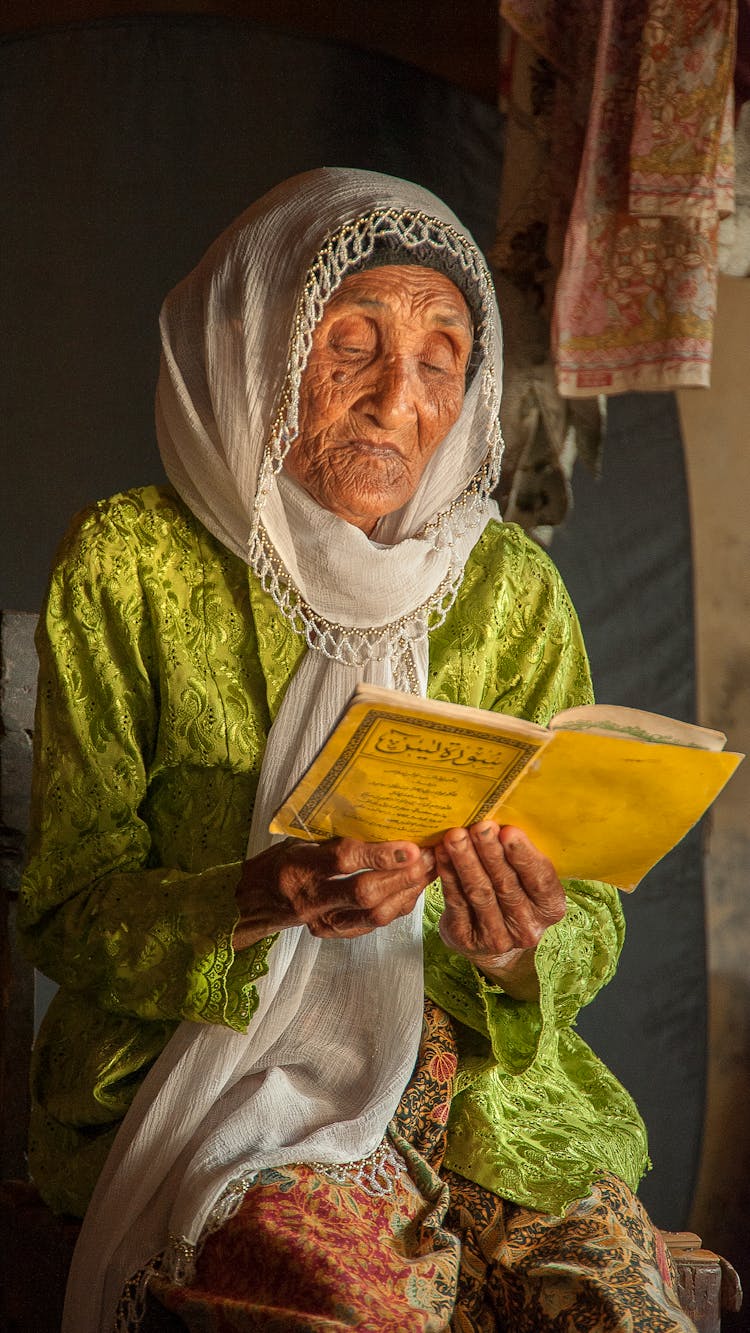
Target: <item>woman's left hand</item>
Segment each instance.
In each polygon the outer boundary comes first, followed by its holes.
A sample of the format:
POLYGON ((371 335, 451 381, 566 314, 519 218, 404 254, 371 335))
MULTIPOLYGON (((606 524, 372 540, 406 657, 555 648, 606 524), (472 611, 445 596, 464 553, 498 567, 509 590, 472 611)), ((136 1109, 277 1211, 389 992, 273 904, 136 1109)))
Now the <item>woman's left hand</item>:
POLYGON ((538 996, 538 983, 533 961, 534 951, 546 929, 566 915, 565 891, 550 861, 541 854, 521 830, 484 820, 468 829, 450 829, 434 850, 446 907, 440 923, 440 935, 451 951, 462 954, 516 998, 529 999, 538 996))

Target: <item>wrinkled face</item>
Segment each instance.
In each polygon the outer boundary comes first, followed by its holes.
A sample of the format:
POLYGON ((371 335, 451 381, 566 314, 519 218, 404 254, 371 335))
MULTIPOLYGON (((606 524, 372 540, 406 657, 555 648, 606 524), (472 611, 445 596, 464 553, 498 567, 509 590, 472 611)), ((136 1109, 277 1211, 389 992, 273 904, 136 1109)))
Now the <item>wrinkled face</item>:
POLYGON ((347 276, 330 300, 314 333, 311 351, 300 387, 300 434, 286 457, 285 468, 320 505, 370 534, 379 518, 400 508, 415 492, 426 465, 460 415, 465 389, 465 375, 473 340, 469 309, 461 292, 446 276, 431 269, 392 265, 347 276))

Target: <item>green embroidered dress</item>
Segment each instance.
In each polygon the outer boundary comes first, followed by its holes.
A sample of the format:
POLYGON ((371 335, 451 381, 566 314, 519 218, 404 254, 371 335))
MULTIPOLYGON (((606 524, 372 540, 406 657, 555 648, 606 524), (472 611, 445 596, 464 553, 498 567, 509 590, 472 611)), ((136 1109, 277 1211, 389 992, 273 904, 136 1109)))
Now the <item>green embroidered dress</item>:
MULTIPOLYGON (((42 1026, 33 1061, 30 1166, 40 1190, 54 1209, 82 1214, 115 1133, 145 1073, 182 1019, 248 1029, 273 937, 235 956, 231 941, 237 915, 234 900, 267 733, 305 647, 241 561, 208 533, 171 489, 150 487, 100 502, 76 522, 63 547, 37 634, 40 660, 32 839, 22 893, 21 926, 30 958, 60 986, 42 1026)), ((448 1166, 513 1201, 557 1213, 607 1170, 636 1187, 647 1163, 645 1130, 630 1097, 572 1029, 578 1011, 614 973, 624 930, 618 893, 604 884, 570 881, 567 917, 546 932, 536 955, 542 995, 538 1003, 514 1001, 441 943, 437 927, 441 909, 439 884, 428 890, 425 915, 425 989, 458 1023, 461 1059, 449 1126, 448 1166)), ((459 595, 444 624, 430 635, 429 696, 547 722, 560 709, 591 700, 588 668, 574 612, 552 563, 517 528, 491 523, 471 554, 459 595)))

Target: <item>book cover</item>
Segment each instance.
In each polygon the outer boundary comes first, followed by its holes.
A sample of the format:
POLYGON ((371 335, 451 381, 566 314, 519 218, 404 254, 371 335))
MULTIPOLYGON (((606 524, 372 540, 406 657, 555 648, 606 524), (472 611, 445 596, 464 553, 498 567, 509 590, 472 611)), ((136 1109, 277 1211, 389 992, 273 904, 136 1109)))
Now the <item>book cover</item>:
POLYGON ((375 687, 360 686, 326 744, 272 821, 271 831, 314 841, 347 835, 370 841, 404 839, 428 846, 437 842, 448 827, 468 826, 486 817, 522 828, 552 861, 560 877, 602 879, 628 890, 699 820, 743 757, 718 750, 722 734, 631 710, 589 707, 560 714, 560 728, 545 728, 506 715, 432 701, 375 687), (582 730, 575 730, 578 710, 582 730))

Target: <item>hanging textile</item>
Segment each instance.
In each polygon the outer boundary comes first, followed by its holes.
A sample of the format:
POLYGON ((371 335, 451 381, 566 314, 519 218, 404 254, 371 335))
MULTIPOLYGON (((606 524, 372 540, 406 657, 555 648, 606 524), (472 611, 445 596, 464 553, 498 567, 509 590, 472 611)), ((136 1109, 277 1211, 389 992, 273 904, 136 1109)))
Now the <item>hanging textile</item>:
POLYGON ((719 268, 721 273, 731 277, 750 277, 750 100, 743 104, 737 120, 734 148, 735 162, 735 211, 721 221, 719 236, 719 268))
POLYGON ((556 294, 551 333, 559 388, 567 396, 708 384, 716 299, 719 214, 731 211, 733 127, 731 83, 734 57, 732 0, 604 0, 587 137, 566 239, 563 266, 556 294))
POLYGON ((734 76, 734 89, 736 108, 741 108, 750 98, 750 0, 738 0, 737 35, 737 45, 734 76))
POLYGON ((559 522, 568 506, 567 478, 577 451, 595 463, 601 434, 598 395, 708 384, 716 294, 719 217, 732 208, 733 142, 732 85, 736 0, 580 0, 573 9, 561 0, 501 0, 504 34, 501 83, 509 122, 497 238, 491 253, 507 335, 509 369, 504 424, 510 467, 503 498, 524 526, 559 522))
POLYGON ((735 277, 750 277, 750 0, 738 0, 737 48, 734 75, 735 121, 735 202, 734 213, 724 218, 720 225, 719 248, 719 266, 721 273, 735 277))

